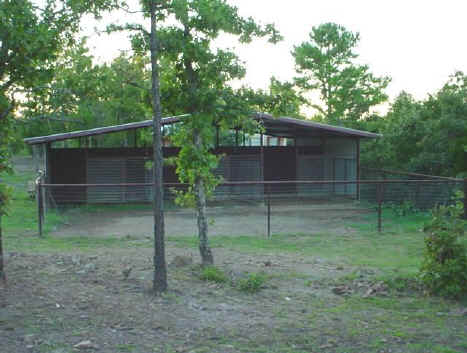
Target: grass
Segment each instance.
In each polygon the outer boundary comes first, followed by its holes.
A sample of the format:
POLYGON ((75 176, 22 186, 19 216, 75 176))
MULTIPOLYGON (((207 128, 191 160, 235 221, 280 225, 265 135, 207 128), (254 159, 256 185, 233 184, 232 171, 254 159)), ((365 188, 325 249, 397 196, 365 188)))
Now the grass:
MULTIPOLYGON (((272 239, 268 239, 249 236, 217 236, 212 238, 210 242, 212 247, 220 247, 247 252, 261 252, 265 253, 272 252, 284 252, 297 253, 304 256, 315 256, 336 263, 342 263, 350 265, 376 267, 389 271, 398 271, 404 273, 412 273, 416 271, 420 263, 423 246, 423 235, 420 231, 410 232, 385 232, 364 231, 353 233, 347 236, 329 233, 308 235, 304 234, 288 235, 273 235, 272 239)), ((197 247, 197 237, 168 237, 168 241, 179 247, 197 247)))
MULTIPOLYGON (((8 211, 8 215, 2 218, 2 222, 6 237, 13 235, 18 236, 38 234, 38 218, 36 201, 30 198, 27 189, 27 182, 35 179, 33 173, 20 173, 12 175, 1 174, 0 179, 7 184, 13 187, 13 192, 11 197, 12 201, 8 211)), ((47 221, 44 227, 45 234, 65 221, 64 217, 50 209, 47 215, 47 221)))
POLYGON ((203 280, 209 281, 217 283, 224 283, 228 281, 229 279, 227 275, 220 269, 214 266, 206 266, 201 269, 200 278, 203 280))
POLYGON ((267 280, 267 277, 265 273, 250 273, 246 278, 242 278, 238 280, 237 287, 239 290, 248 293, 256 293, 260 291, 264 286, 267 280))

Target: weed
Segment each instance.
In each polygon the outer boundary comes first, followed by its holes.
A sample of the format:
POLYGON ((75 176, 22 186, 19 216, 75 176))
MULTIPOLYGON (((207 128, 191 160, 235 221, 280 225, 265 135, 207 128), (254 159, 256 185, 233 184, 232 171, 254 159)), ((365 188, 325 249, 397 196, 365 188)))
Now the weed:
POLYGON ((228 281, 228 278, 226 274, 220 269, 214 266, 206 266, 201 269, 200 278, 203 280, 219 283, 224 283, 228 281))
POLYGON ((238 280, 237 284, 237 288, 241 291, 249 293, 255 293, 259 291, 263 288, 265 283, 267 280, 267 276, 263 273, 251 273, 245 278, 238 280))

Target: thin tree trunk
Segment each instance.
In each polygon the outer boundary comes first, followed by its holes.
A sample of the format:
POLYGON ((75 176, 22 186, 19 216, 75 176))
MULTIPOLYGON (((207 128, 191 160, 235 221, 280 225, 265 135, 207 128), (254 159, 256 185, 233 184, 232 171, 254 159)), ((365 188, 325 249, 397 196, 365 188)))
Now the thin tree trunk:
POLYGON ((6 281, 6 274, 4 268, 4 264, 3 247, 2 228, 2 217, 0 213, 0 281, 2 281, 5 285, 6 281))
MULTIPOLYGON (((213 265, 214 261, 213 259, 213 255, 208 243, 208 225, 206 215, 206 197, 204 183, 203 179, 200 177, 198 177, 195 184, 196 200, 197 221, 198 225, 199 247, 201 257, 203 266, 213 265)), ((195 147, 199 149, 202 148, 202 138, 199 131, 194 130, 194 137, 195 147)))
POLYGON ((156 0, 152 0, 150 5, 151 19, 151 35, 150 44, 151 56, 152 78, 153 127, 153 173, 154 195, 153 209, 154 217, 154 268, 153 289, 155 293, 160 293, 167 290, 167 272, 165 256, 164 229, 163 198, 163 164, 162 147, 161 124, 161 112, 159 75, 158 58, 158 46, 156 34, 156 0))

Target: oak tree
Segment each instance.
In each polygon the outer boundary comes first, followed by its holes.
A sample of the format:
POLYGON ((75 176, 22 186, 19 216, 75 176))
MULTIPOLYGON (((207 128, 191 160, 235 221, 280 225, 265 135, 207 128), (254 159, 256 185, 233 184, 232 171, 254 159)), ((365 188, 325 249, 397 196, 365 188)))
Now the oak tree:
MULTIPOLYGON (((97 16, 103 10, 109 9, 115 6, 115 0, 101 0, 97 1, 83 0, 71 0, 67 1, 45 0, 41 2, 42 6, 34 5, 32 1, 26 0, 5 0, 0 2, 0 173, 11 172, 10 155, 11 131, 14 111, 17 103, 15 98, 18 94, 28 90, 33 90, 45 82, 49 81, 53 75, 54 63, 63 47, 74 40, 74 34, 79 28, 79 20, 84 13, 92 13, 97 16)), ((0 188, 0 219, 5 213, 6 202, 9 198, 7 188, 3 184, 0 188)), ((0 277, 4 278, 3 261, 2 253, 0 253, 0 277)), ((1 233, 1 218, 0 220, 0 235, 1 233)))
MULTIPOLYGON (((171 73, 172 83, 164 87, 167 103, 164 109, 173 113, 188 113, 191 117, 183 119, 181 127, 177 128, 172 140, 180 149, 176 162, 176 168, 180 181, 189 184, 187 192, 178 195, 178 202, 192 204, 196 209, 200 252, 203 264, 213 264, 213 257, 208 242, 208 225, 206 217, 206 200, 220 181, 212 172, 220 158, 210 152, 213 145, 216 128, 222 131, 239 127, 254 129, 254 123, 249 117, 253 107, 244 100, 240 91, 235 90, 228 84, 233 80, 243 78, 245 71, 243 65, 233 51, 214 47, 214 41, 222 35, 229 35, 243 43, 248 43, 255 37, 268 37, 272 43, 282 39, 272 24, 261 26, 251 18, 245 18, 240 16, 236 7, 229 5, 225 0, 174 0, 160 2, 157 14, 162 21, 157 33, 161 58, 166 64, 162 69, 168 68, 171 73)), ((131 24, 119 28, 115 26, 110 29, 125 29, 136 31, 132 38, 132 44, 135 51, 144 51, 150 47, 150 36, 141 25, 131 24)))

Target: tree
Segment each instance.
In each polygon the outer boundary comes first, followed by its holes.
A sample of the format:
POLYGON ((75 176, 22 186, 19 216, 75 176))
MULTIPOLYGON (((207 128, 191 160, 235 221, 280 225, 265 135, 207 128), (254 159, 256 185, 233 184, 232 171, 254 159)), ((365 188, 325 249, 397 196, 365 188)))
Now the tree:
POLYGON ((342 26, 332 23, 326 23, 313 28, 309 36, 309 41, 294 47, 292 54, 295 59, 297 72, 300 76, 295 79, 297 85, 305 91, 311 91, 318 90, 322 103, 312 105, 327 122, 339 124, 350 125, 363 118, 369 112, 370 108, 385 101, 388 96, 383 92, 391 80, 387 77, 376 77, 369 70, 368 65, 360 65, 354 62, 358 57, 354 50, 359 41, 359 33, 355 34, 347 30, 342 26))
POLYGON ((244 86, 240 91, 242 96, 242 100, 246 101, 253 108, 260 112, 266 112, 279 117, 280 115, 302 119, 304 119, 300 111, 301 107, 306 104, 306 100, 296 89, 294 83, 288 82, 282 82, 274 77, 271 77, 269 87, 267 90, 254 90, 244 86))
POLYGON ((417 146, 417 141, 419 141, 423 132, 421 114, 423 105, 406 92, 401 92, 395 99, 386 115, 363 122, 363 129, 383 134, 383 138, 379 139, 375 139, 362 144, 361 160, 363 165, 375 168, 414 171, 410 166, 410 162, 415 156, 419 155, 420 151, 417 146))
POLYGON ((144 56, 149 49, 150 54, 151 70, 151 99, 153 119, 152 139, 153 141, 153 163, 152 163, 154 191, 153 207, 154 227, 154 266, 153 289, 155 293, 161 293, 167 291, 167 273, 165 255, 165 239, 164 214, 163 171, 162 138, 161 126, 162 112, 160 93, 159 63, 161 50, 159 40, 158 23, 166 18, 167 14, 167 10, 170 6, 170 1, 164 0, 142 0, 141 5, 144 16, 150 18, 150 33, 140 24, 128 24, 125 26, 116 26, 112 25, 108 27, 108 32, 123 30, 129 30, 137 32, 132 41, 136 53, 144 56))
POLYGON ((250 117, 251 107, 227 84, 232 80, 242 78, 246 72, 235 54, 228 50, 212 49, 212 41, 222 33, 227 33, 237 36, 241 42, 250 42, 253 37, 269 36, 271 43, 281 39, 272 25, 260 26, 250 18, 246 19, 239 16, 237 8, 231 6, 222 0, 209 1, 205 0, 179 0, 172 2, 172 11, 180 26, 167 28, 161 33, 162 46, 176 64, 178 81, 182 94, 179 102, 186 112, 191 114, 191 118, 186 120, 174 140, 180 148, 179 156, 176 160, 178 174, 182 182, 187 182, 190 186, 185 198, 194 201, 197 213, 199 248, 203 265, 213 264, 213 256, 208 243, 208 226, 206 216, 206 199, 220 181, 211 173, 217 165, 219 158, 210 153, 216 125, 221 131, 236 127, 253 128, 250 117))
POLYGON ((164 239, 165 233, 163 207, 163 166, 162 145, 161 126, 162 112, 160 98, 159 67, 158 65, 159 51, 157 29, 157 5, 161 5, 159 1, 151 0, 149 5, 150 9, 151 25, 150 43, 152 79, 152 88, 153 128, 153 153, 154 157, 153 170, 154 196, 154 204, 153 208, 154 218, 154 263, 155 269, 153 283, 153 288, 155 292, 163 292, 167 290, 167 275, 165 255, 165 243, 164 239))
MULTIPOLYGON (((212 172, 218 163, 219 157, 209 153, 213 144, 216 126, 222 131, 231 128, 254 128, 254 122, 248 117, 252 111, 251 106, 241 99, 241 93, 232 89, 228 84, 231 80, 243 78, 245 70, 236 55, 228 50, 214 49, 212 43, 222 32, 237 36, 242 43, 250 42, 253 37, 269 36, 271 43, 281 39, 273 25, 260 26, 252 19, 239 16, 237 8, 228 4, 223 0, 171 0, 163 3, 158 14, 161 19, 170 18, 170 22, 164 23, 158 32, 160 51, 173 76, 172 84, 165 87, 169 97, 170 106, 165 108, 172 112, 190 113, 191 117, 183 120, 183 126, 177 130, 172 140, 180 149, 176 162, 176 168, 180 181, 189 184, 188 192, 179 195, 177 200, 196 206, 200 254, 204 265, 213 264, 213 257, 208 242, 208 230, 206 216, 206 200, 219 182, 212 172)), ((149 34, 139 25, 128 25, 120 28, 114 26, 110 29, 129 29, 138 31, 132 37, 133 48, 138 52, 146 50, 149 46, 149 34)))
MULTIPOLYGON (((123 52, 109 64, 93 64, 94 59, 89 53, 84 39, 82 41, 63 51, 56 63, 53 78, 50 83, 45 84, 26 95, 26 101, 22 106, 22 122, 24 126, 24 136, 46 135, 60 132, 140 121, 142 117, 151 115, 150 80, 151 71, 147 67, 150 61, 148 57, 135 54, 130 56, 123 52)), ((101 141, 107 145, 120 145, 127 142, 119 136, 108 135, 101 137, 101 141)))
MULTIPOLYGON (((53 64, 64 45, 74 41, 73 33, 78 30, 80 16, 84 13, 92 13, 96 15, 102 10, 112 8, 115 4, 115 0, 105 0, 93 1, 79 0, 63 2, 52 0, 45 0, 42 8, 33 5, 31 1, 25 0, 5 0, 0 2, 0 173, 11 172, 10 153, 12 114, 16 107, 15 94, 36 88, 45 82, 49 81, 53 75, 53 64)), ((6 201, 9 197, 7 190, 3 185, 0 189, 0 219, 5 213, 6 201)), ((0 274, 4 277, 3 268, 0 274)), ((0 253, 0 261, 4 258, 0 253)), ((1 218, 0 220, 0 234, 1 232, 1 218)))
POLYGON ((377 168, 395 169, 435 175, 464 177, 467 173, 467 166, 465 162, 465 146, 467 142, 467 121, 465 117, 467 113, 467 77, 461 72, 456 72, 448 81, 441 90, 420 101, 415 100, 410 94, 403 92, 396 98, 386 116, 364 122, 365 128, 383 134, 384 138, 374 140, 363 145, 362 154, 362 163, 377 168))
POLYGON ((467 176, 467 167, 465 149, 467 142, 467 76, 461 72, 457 72, 448 79, 448 81, 439 92, 429 97, 423 104, 423 108, 421 114, 421 118, 423 122, 420 127, 420 137, 416 144, 416 149, 421 152, 416 156, 412 156, 411 162, 412 168, 432 174, 464 177, 467 176))

